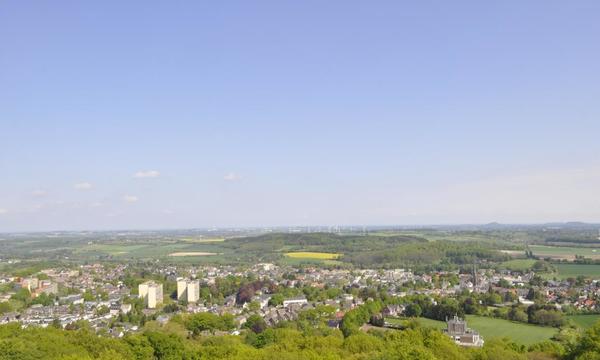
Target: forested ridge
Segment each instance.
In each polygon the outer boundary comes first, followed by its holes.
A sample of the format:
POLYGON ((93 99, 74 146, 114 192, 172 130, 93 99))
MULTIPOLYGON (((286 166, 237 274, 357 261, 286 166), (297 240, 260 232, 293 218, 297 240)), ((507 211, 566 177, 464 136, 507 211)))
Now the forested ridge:
POLYGON ((272 260, 274 256, 281 256, 281 252, 298 251, 319 251, 340 254, 340 261, 360 267, 390 267, 433 268, 453 268, 465 264, 472 264, 475 260, 487 262, 501 262, 510 258, 498 250, 506 248, 508 244, 497 244, 491 241, 450 241, 446 240, 432 241, 417 236, 399 235, 382 236, 378 235, 341 235, 326 233, 303 233, 297 234, 275 233, 259 236, 231 239, 226 241, 223 245, 245 256, 258 256, 272 260))

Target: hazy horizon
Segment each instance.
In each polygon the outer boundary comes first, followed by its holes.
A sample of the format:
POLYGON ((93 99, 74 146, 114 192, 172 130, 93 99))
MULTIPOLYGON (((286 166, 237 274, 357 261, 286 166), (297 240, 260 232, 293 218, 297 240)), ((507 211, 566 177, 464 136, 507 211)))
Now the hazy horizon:
POLYGON ((313 224, 398 224, 420 225, 505 223, 510 224, 536 224, 567 221, 600 222, 600 41, 599 3, 546 1, 485 4, 473 1, 445 3, 409 3, 289 2, 273 1, 213 3, 184 2, 157 4, 113 1, 66 3, 4 2, 0 9, 0 232, 100 229, 120 229, 303 226, 313 224))

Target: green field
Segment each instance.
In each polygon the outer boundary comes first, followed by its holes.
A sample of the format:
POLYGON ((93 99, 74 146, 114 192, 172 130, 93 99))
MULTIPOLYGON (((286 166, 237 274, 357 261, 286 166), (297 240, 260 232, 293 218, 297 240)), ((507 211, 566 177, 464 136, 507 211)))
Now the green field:
POLYGON ((313 252, 287 252, 289 253, 285 253, 285 256, 292 258, 308 259, 327 260, 333 260, 337 259, 342 255, 340 254, 333 253, 313 252))
POLYGON ((543 245, 530 245, 529 247, 535 256, 538 256, 543 258, 550 257, 548 258, 573 260, 576 255, 592 258, 600 259, 600 248, 582 247, 549 246, 543 245))
POLYGON ((477 331, 487 340, 497 337, 506 337, 520 344, 528 345, 550 339, 558 331, 556 328, 539 326, 514 322, 502 319, 498 319, 473 315, 467 315, 467 326, 477 331))
POLYGON ((514 271, 525 271, 528 269, 530 269, 535 262, 537 260, 529 259, 516 259, 512 260, 506 261, 501 264, 501 266, 507 269, 514 271))
MULTIPOLYGON (((158 242, 154 243, 128 244, 92 244, 83 246, 75 250, 74 254, 82 258, 98 256, 110 256, 116 259, 146 259, 167 258, 170 254, 183 252, 214 253, 222 253, 223 249, 216 245, 210 243, 204 244, 198 244, 183 242, 158 242)), ((170 257, 171 261, 176 258, 170 257)))
POLYGON ((554 264, 557 270, 558 274, 549 274, 546 276, 551 278, 556 276, 558 278, 565 279, 571 277, 575 278, 580 275, 587 277, 593 278, 600 279, 600 265, 573 264, 564 264, 554 264))
MULTIPOLYGON (((477 331, 483 336, 484 340, 506 337, 517 343, 528 345, 549 339, 557 333, 557 328, 544 327, 521 323, 514 322, 502 319, 498 319, 474 315, 466 315, 468 327, 477 331)), ((447 327, 445 322, 422 318, 418 318, 419 321, 422 326, 434 328, 442 330, 447 327)), ((402 319, 386 318, 386 320, 392 324, 396 324, 401 325, 407 319, 402 319)))
POLYGON ((600 315, 593 314, 595 315, 575 315, 567 316, 567 319, 572 320, 575 324, 584 329, 587 329, 594 325, 596 322, 600 321, 600 315))

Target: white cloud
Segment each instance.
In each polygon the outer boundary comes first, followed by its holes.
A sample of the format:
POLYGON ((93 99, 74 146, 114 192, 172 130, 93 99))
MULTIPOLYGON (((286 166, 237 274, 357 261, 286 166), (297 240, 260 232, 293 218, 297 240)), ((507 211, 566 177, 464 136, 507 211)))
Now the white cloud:
POLYGON ((227 181, 235 181, 240 179, 240 176, 232 171, 224 176, 224 180, 227 181))
POLYGON ((47 195, 47 193, 46 191, 41 189, 37 189, 32 192, 32 196, 37 197, 43 197, 47 195))
POLYGON ((136 196, 130 195, 125 195, 123 198, 124 201, 128 203, 134 203, 138 201, 140 199, 136 196))
POLYGON ((92 189, 93 185, 91 183, 87 182, 83 182, 79 183, 76 183, 74 186, 75 189, 80 190, 88 190, 92 189))
POLYGON ((145 171, 139 171, 134 174, 134 178, 155 178, 160 176, 160 172, 156 170, 149 170, 145 171))
POLYGON ((0 215, 3 215, 8 213, 8 210, 3 208, 0 208, 0 215))
POLYGON ((102 207, 103 205, 103 203, 101 202, 94 202, 89 205, 92 208, 102 207))

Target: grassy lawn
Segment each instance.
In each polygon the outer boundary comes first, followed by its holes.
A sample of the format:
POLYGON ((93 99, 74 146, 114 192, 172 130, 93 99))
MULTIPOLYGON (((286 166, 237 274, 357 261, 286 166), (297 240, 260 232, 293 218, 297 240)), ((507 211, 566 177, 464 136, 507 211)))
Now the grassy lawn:
POLYGON ((340 254, 333 253, 313 252, 287 252, 289 253, 285 253, 285 256, 293 258, 307 259, 328 260, 334 260, 340 257, 342 255, 340 254))
POLYGON ((506 337, 518 343, 527 345, 550 339, 554 335, 557 333, 557 328, 544 327, 521 323, 514 322, 502 319, 497 319, 473 315, 467 315, 467 326, 477 331, 487 340, 497 337, 506 337))
POLYGON ((514 271, 524 271, 530 268, 534 264, 536 260, 532 259, 513 259, 515 260, 510 260, 502 263, 501 265, 507 269, 514 271))
MULTIPOLYGON (((521 323, 505 320, 473 315, 467 315, 467 326, 477 331, 483 336, 484 340, 488 340, 497 337, 501 338, 506 337, 517 343, 528 345, 549 339, 558 332, 556 328, 544 327, 521 323)), ((433 320, 425 318, 419 318, 418 320, 422 326, 434 328, 441 330, 447 327, 445 322, 433 320)), ((386 318, 386 321, 392 324, 402 325, 408 319, 404 318, 386 318)))
POLYGON ((594 325, 596 322, 600 321, 600 315, 571 315, 566 318, 572 320, 575 324, 584 329, 587 329, 594 325))

